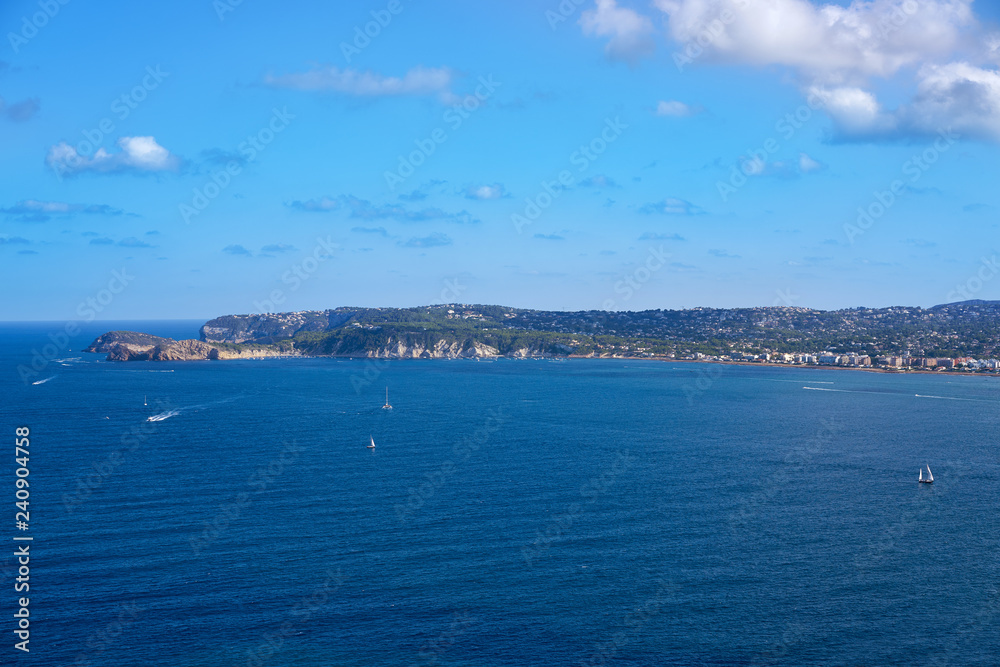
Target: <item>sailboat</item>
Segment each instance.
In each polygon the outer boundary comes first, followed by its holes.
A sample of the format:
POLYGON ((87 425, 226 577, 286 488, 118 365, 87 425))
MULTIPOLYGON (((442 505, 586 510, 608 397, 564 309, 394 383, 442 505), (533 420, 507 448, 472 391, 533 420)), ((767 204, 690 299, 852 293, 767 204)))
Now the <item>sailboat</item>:
POLYGON ((372 436, 370 436, 370 445, 367 446, 367 448, 375 448, 375 444, 372 436))
POLYGON ((385 404, 381 408, 385 410, 389 410, 393 409, 391 405, 388 400, 388 389, 386 386, 386 395, 385 404))
POLYGON ((147 399, 147 398, 144 394, 144 407, 147 406, 148 406, 147 399))
POLYGON ((923 478, 923 469, 921 468, 919 473, 918 482, 923 483, 933 483, 934 479, 928 464, 927 466, 928 474, 928 478, 926 479, 923 478))

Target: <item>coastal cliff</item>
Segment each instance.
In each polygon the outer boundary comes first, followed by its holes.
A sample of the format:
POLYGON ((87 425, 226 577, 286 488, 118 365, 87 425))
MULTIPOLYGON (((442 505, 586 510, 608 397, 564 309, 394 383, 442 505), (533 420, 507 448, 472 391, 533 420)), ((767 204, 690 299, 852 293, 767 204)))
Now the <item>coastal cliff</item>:
POLYGON ((218 360, 285 356, 296 355, 295 351, 278 349, 273 346, 261 345, 221 346, 194 340, 177 340, 128 331, 112 331, 101 336, 83 351, 94 353, 106 353, 108 361, 167 361, 218 360))

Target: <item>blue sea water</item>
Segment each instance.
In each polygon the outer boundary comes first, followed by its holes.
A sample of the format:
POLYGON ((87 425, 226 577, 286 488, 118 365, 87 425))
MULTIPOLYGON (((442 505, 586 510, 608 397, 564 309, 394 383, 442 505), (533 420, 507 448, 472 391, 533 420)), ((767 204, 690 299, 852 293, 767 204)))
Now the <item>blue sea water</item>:
MULTIPOLYGON (((177 337, 197 336, 196 322, 91 323, 25 384, 17 373, 62 325, 41 323, 0 326, 3 424, 13 445, 15 426, 31 427, 30 655, 14 650, 13 546, 0 558, 4 664, 31 665, 833 665, 997 665, 1000 652, 1000 458, 998 452, 1000 378, 911 375, 621 360, 537 361, 380 361, 317 359, 168 363, 114 363, 78 351, 104 330, 124 328, 177 337), (918 468, 930 464, 935 484, 917 484, 918 468), (394 410, 381 410, 386 385, 394 410)), ((0 497, 8 498, 0 539, 15 545, 13 446, 0 469, 0 497)))

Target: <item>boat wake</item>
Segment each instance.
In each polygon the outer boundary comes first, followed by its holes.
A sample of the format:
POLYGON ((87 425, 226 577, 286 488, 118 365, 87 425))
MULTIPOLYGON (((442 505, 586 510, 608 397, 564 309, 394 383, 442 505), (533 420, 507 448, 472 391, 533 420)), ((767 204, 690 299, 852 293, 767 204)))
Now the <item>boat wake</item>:
POLYGON ((55 375, 48 377, 38 381, 33 382, 32 384, 35 385, 40 385, 45 383, 55 378, 57 376, 55 375))
POLYGON ((146 418, 146 422, 156 422, 163 421, 171 417, 176 416, 180 414, 180 410, 171 410, 155 415, 146 418))
POLYGON ((171 409, 161 413, 147 417, 146 422, 155 422, 162 421, 181 414, 185 412, 196 412, 214 406, 232 402, 244 397, 244 393, 236 396, 206 403, 171 409))
POLYGON ((943 400, 972 401, 985 402, 990 402, 988 401, 983 401, 983 399, 975 399, 955 397, 950 397, 929 395, 925 395, 915 394, 915 397, 943 400))
MULTIPOLYGON (((848 393, 866 393, 884 395, 890 395, 894 394, 902 396, 909 396, 906 394, 891 392, 883 392, 859 390, 851 390, 803 386, 803 389, 808 390, 833 392, 848 393)), ((983 399, 954 397, 914 394, 913 397, 943 400, 982 402, 994 402, 983 399)))

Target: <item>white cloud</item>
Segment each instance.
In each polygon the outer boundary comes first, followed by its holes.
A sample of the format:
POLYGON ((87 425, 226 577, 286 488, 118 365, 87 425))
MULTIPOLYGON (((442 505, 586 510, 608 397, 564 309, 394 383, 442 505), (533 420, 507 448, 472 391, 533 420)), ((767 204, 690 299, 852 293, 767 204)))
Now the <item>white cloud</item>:
POLYGON ((943 65, 928 65, 920 70, 916 97, 911 104, 901 110, 899 116, 910 127, 930 135, 948 127, 961 135, 989 138, 1000 141, 1000 74, 996 70, 980 68, 965 62, 943 65))
POLYGON ((825 88, 820 86, 814 86, 809 89, 810 98, 815 100, 823 107, 833 120, 842 134, 850 136, 862 136, 880 133, 890 133, 897 129, 897 120, 885 112, 873 94, 858 87, 825 88))
POLYGON ((64 142, 51 147, 46 158, 46 164, 58 173, 70 175, 86 172, 108 173, 132 171, 137 172, 150 172, 175 171, 181 166, 181 160, 156 142, 153 136, 139 136, 137 137, 123 137, 117 141, 120 151, 111 153, 100 147, 92 156, 81 155, 75 148, 64 142))
POLYGON ((805 153, 800 153, 799 160, 799 168, 802 173, 808 173, 820 170, 824 168, 823 164, 815 160, 805 153))
POLYGON ((615 0, 596 0, 596 8, 583 12, 579 22, 584 34, 610 38, 605 48, 607 56, 614 60, 622 60, 633 63, 640 58, 651 54, 655 48, 652 38, 654 30, 651 20, 631 9, 618 7, 615 0))
POLYGON ((277 76, 267 75, 264 79, 265 85, 278 88, 287 88, 305 91, 332 92, 365 97, 438 94, 450 97, 450 89, 453 79, 453 73, 447 68, 435 68, 415 67, 401 77, 386 76, 370 71, 362 72, 348 68, 342 69, 335 66, 314 67, 308 72, 277 76))
POLYGON ((858 84, 858 77, 890 76, 903 67, 921 63, 930 57, 947 55, 962 43, 963 29, 975 24, 971 8, 972 0, 855 0, 845 7, 833 4, 818 5, 804 0, 656 0, 655 5, 669 16, 669 32, 681 44, 696 44, 703 47, 707 61, 762 65, 783 65, 795 68, 812 81, 829 85, 858 84))
POLYGON ((465 190, 465 196, 470 199, 485 200, 490 200, 497 199, 508 196, 504 184, 497 183, 492 185, 470 186, 465 190))
POLYGON ((682 215, 699 215, 704 213, 704 210, 688 201, 678 198, 668 197, 663 200, 656 202, 646 204, 638 209, 640 213, 647 214, 682 215))
POLYGON ((684 117, 699 114, 703 109, 700 107, 693 107, 679 101, 673 100, 668 101, 659 101, 655 112, 659 116, 684 117))
POLYGON ((694 64, 739 64, 757 66, 782 66, 791 69, 811 104, 823 108, 834 122, 837 138, 869 140, 928 135, 951 126, 964 136, 1000 140, 1000 75, 995 68, 1000 62, 1000 33, 987 34, 972 11, 974 0, 853 0, 847 5, 796 0, 654 0, 654 5, 668 17, 668 33, 678 44, 674 59, 682 69, 694 64), (910 85, 912 99, 894 108, 885 108, 874 91, 874 79, 890 80, 893 87, 910 85))

